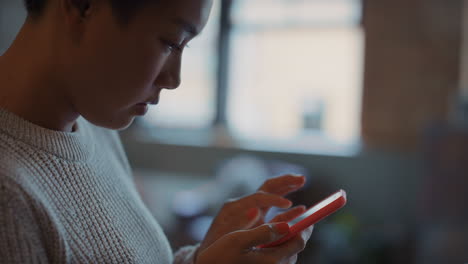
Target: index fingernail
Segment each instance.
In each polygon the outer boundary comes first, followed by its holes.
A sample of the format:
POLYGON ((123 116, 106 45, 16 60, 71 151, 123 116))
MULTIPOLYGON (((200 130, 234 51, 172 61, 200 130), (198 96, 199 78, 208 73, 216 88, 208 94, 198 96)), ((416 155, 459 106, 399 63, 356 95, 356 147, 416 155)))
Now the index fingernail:
POLYGON ((291 174, 291 176, 298 177, 306 177, 304 175, 298 174, 291 174))
POLYGON ((304 183, 299 183, 295 184, 292 184, 288 185, 288 188, 296 188, 300 187, 304 185, 304 183))

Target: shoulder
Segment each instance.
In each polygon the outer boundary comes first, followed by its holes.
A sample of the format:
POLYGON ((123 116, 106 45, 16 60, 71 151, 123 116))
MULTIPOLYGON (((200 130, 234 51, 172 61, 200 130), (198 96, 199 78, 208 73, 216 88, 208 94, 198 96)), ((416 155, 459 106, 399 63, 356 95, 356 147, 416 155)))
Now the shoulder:
POLYGON ((0 171, 0 221, 7 225, 0 227, 9 230, 13 227, 22 229, 26 232, 38 233, 39 227, 38 223, 47 215, 40 201, 29 189, 26 183, 22 182, 20 177, 11 173, 7 174, 6 171, 0 171))
POLYGON ((1 133, 0 134, 0 188, 2 188, 2 192, 0 194, 5 195, 20 194, 25 195, 26 193, 30 193, 29 189, 33 188, 33 183, 31 182, 32 176, 31 168, 34 167, 34 161, 38 158, 37 152, 34 151, 13 138, 1 133))
POLYGON ((8 174, 4 171, 0 171, 0 200, 3 202, 10 202, 11 200, 15 200, 25 202, 28 198, 28 196, 24 190, 24 189, 18 182, 13 179, 15 178, 10 175, 12 174, 8 174))
POLYGON ((27 180, 29 177, 29 171, 26 167, 25 157, 22 155, 18 155, 18 153, 10 148, 10 149, 2 142, 2 138, 0 138, 0 187, 2 191, 0 194, 6 195, 8 189, 8 194, 12 194, 13 191, 18 193, 22 190, 26 190, 27 180))
POLYGON ((38 212, 36 209, 40 207, 40 200, 35 191, 34 192, 35 187, 33 183, 29 180, 31 177, 30 173, 25 169, 13 163, 9 166, 5 166, 5 160, 0 158, 0 165, 4 165, 0 169, 0 207, 10 206, 13 202, 16 206, 14 206, 16 213, 20 210, 29 210, 38 212))
POLYGON ((0 255, 4 257, 5 263, 30 263, 33 259, 42 263, 46 263, 52 261, 55 263, 61 263, 67 259, 67 247, 65 241, 61 236, 59 231, 38 200, 33 197, 22 185, 14 180, 14 178, 8 175, 0 174, 0 224, 0 241, 2 241, 0 248, 0 255))
POLYGON ((8 148, 0 134, 0 201, 4 206, 7 201, 16 203, 18 208, 27 209, 31 209, 35 212, 43 211, 42 201, 44 196, 37 181, 39 179, 38 175, 44 174, 42 166, 38 161, 42 161, 44 159, 38 158, 39 154, 31 149, 26 147, 22 147, 20 142, 13 142, 13 144, 17 144, 17 146, 8 148))

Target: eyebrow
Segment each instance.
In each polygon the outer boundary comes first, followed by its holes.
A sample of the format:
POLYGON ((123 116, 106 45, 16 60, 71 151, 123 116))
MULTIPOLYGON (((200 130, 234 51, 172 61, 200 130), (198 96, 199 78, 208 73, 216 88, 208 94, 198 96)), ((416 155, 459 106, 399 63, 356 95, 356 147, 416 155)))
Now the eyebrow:
POLYGON ((182 27, 184 31, 185 31, 192 35, 193 36, 195 36, 199 34, 199 32, 196 26, 193 24, 189 22, 184 20, 184 19, 179 18, 174 20, 174 23, 182 27))

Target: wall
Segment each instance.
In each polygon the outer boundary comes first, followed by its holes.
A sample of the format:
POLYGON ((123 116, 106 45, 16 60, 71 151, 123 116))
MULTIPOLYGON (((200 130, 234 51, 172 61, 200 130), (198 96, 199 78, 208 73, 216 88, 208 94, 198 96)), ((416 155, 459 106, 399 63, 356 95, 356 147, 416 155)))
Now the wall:
POLYGON ((462 0, 449 1, 429 0, 366 0, 364 24, 366 33, 366 50, 362 123, 362 132, 364 141, 369 148, 386 149, 415 150, 419 147, 421 136, 425 127, 433 121, 447 119, 451 101, 458 88, 460 60, 461 26, 462 0))
POLYGON ((24 21, 26 13, 22 5, 22 0, 1 0, 0 3, 0 54, 3 54, 13 40, 17 33, 20 27, 24 21))

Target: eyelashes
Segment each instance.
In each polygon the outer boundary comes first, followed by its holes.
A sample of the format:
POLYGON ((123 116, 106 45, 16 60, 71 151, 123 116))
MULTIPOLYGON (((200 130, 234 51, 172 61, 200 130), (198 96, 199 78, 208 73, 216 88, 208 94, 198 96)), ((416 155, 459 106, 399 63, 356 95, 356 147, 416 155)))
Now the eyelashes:
POLYGON ((164 43, 163 44, 168 48, 168 50, 172 52, 173 51, 182 52, 184 48, 190 48, 190 46, 188 44, 182 45, 176 43, 163 39, 160 40, 164 43))

